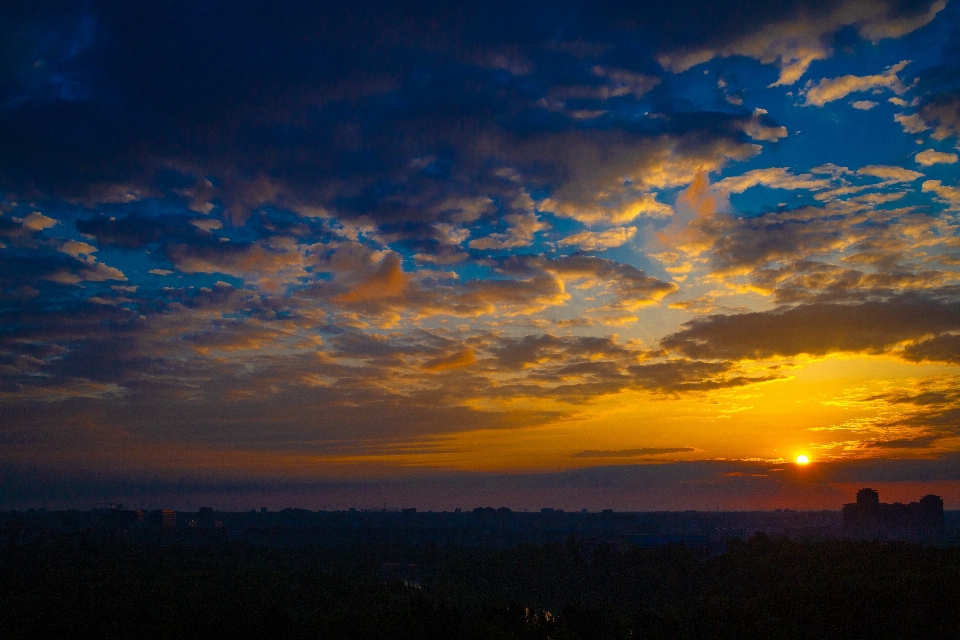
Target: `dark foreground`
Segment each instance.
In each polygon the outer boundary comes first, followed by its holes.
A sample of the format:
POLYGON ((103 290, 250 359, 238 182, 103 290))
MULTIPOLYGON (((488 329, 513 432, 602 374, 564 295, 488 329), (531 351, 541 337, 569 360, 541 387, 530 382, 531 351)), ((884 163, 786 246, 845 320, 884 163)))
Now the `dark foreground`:
POLYGON ((7 639, 51 637, 142 638, 515 638, 519 639, 720 638, 960 638, 960 547, 941 548, 840 541, 797 542, 758 535, 747 542, 731 541, 727 553, 703 560, 681 547, 640 550, 634 547, 587 546, 571 538, 567 543, 499 549, 432 545, 406 546, 387 544, 274 548, 225 542, 207 547, 66 544, 11 547, 0 552, 0 637, 7 639), (403 585, 383 563, 417 564, 401 571, 421 587, 403 585))

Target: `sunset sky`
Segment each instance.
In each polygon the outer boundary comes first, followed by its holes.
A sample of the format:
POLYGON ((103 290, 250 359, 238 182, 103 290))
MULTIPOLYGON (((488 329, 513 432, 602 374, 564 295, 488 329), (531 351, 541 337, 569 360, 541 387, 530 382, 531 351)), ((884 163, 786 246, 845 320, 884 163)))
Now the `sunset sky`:
POLYGON ((884 502, 942 494, 948 508, 960 508, 960 9, 956 0, 532 2, 14 2, 0 6, 0 508, 97 506, 105 502, 192 508, 415 506, 424 510, 482 506, 645 509, 836 508, 862 486, 878 488, 884 502))

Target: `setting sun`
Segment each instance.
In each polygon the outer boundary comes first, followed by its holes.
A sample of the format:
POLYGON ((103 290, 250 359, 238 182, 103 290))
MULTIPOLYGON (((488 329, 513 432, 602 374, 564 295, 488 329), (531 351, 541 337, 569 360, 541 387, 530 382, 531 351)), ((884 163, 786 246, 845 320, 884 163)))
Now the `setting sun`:
POLYGON ((796 463, 800 465, 804 465, 809 464, 809 460, 808 456, 804 455, 799 455, 796 459, 796 463))

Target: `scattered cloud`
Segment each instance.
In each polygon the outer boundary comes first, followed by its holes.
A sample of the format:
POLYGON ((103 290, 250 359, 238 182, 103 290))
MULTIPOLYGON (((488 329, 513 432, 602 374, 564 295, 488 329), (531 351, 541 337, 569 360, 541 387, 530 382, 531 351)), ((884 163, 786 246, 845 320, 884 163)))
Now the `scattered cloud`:
POLYGON ((857 170, 857 174, 881 178, 884 180, 896 182, 910 182, 918 179, 924 177, 924 174, 897 166, 877 165, 869 165, 861 168, 857 170))
POLYGON ((548 229, 549 225, 539 220, 534 212, 524 214, 511 214, 504 217, 507 227, 507 233, 495 234, 473 240, 469 243, 469 247, 474 249, 501 250, 528 246, 532 243, 536 233, 548 229))
POLYGON ((937 164, 954 164, 958 162, 958 156, 954 153, 939 152, 931 149, 928 149, 914 155, 915 162, 924 166, 931 166, 937 164))
POLYGON ((584 450, 571 455, 574 458, 629 458, 664 455, 670 454, 695 452, 696 449, 689 447, 666 447, 658 448, 648 447, 644 448, 617 450, 584 450))
POLYGON ((470 349, 466 349, 449 355, 432 359, 423 364, 423 368, 429 371, 438 372, 464 367, 473 364, 476 360, 475 353, 470 349))
POLYGON ((886 69, 881 74, 866 76, 858 76, 850 75, 829 79, 823 79, 814 85, 811 81, 801 93, 805 98, 805 104, 821 107, 830 102, 844 98, 851 93, 883 88, 888 89, 901 96, 907 89, 897 75, 912 61, 904 60, 886 69))
POLYGON ((717 57, 746 56, 759 60, 762 64, 776 64, 780 71, 779 79, 771 86, 793 85, 803 76, 813 62, 829 58, 832 53, 830 42, 834 34, 846 27, 854 27, 861 36, 874 42, 887 38, 898 38, 927 24, 946 6, 945 0, 925 3, 919 12, 916 8, 900 13, 900 7, 891 3, 872 0, 864 2, 839 2, 815 11, 795 6, 792 15, 757 26, 749 32, 735 35, 727 42, 713 46, 695 45, 661 53, 658 60, 665 69, 678 73, 717 57))
POLYGON ((960 330, 960 303, 952 298, 942 299, 932 294, 909 293, 878 301, 871 301, 853 304, 814 303, 766 312, 755 312, 733 315, 715 315, 689 321, 681 330, 662 339, 660 344, 667 350, 680 353, 691 358, 733 360, 747 359, 754 360, 802 355, 822 356, 832 353, 895 353, 900 345, 930 336, 960 330))
POLYGON ((949 205, 953 208, 960 207, 960 187, 943 185, 940 180, 927 180, 922 183, 922 191, 935 193, 941 202, 949 205))
POLYGON ((714 185, 715 190, 731 193, 742 193, 753 186, 764 186, 772 188, 791 190, 816 190, 828 188, 831 184, 829 180, 816 178, 809 174, 793 175, 788 168, 776 167, 752 170, 740 175, 725 178, 714 185))
POLYGON ((22 223, 24 227, 33 231, 41 231, 55 226, 60 223, 56 219, 46 216, 39 212, 32 212, 23 219, 22 223))
POLYGON ((632 239, 636 235, 637 227, 620 227, 601 232, 582 231, 563 238, 558 242, 562 246, 576 246, 585 251, 600 251, 621 246, 632 239))

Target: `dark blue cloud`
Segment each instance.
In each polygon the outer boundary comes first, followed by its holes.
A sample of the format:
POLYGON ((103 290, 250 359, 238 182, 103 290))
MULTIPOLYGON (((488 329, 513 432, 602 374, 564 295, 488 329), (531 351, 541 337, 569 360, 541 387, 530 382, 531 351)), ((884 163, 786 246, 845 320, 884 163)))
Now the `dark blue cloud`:
MULTIPOLYGON (((579 123, 544 110, 539 101, 561 81, 574 86, 598 86, 602 79, 590 70, 598 63, 656 76, 664 73, 654 54, 695 43, 716 48, 776 21, 836 11, 839 2, 689 2, 609 3, 534 2, 520 6, 497 3, 328 3, 286 2, 270 6, 247 3, 12 3, 3 12, 9 38, 4 49, 0 187, 20 193, 41 193, 97 202, 112 185, 123 184, 147 191, 156 185, 159 173, 171 169, 196 178, 214 177, 222 189, 223 204, 238 220, 263 203, 337 205, 346 214, 372 214, 389 224, 418 220, 416 203, 442 198, 451 186, 426 172, 412 174, 407 167, 416 157, 437 156, 436 169, 456 179, 461 192, 483 176, 482 167, 512 161, 508 149, 517 135, 599 125, 625 132, 639 127, 637 118, 602 119, 597 123, 579 123), (257 193, 244 185, 263 178, 272 188, 257 193)), ((700 131, 715 138, 736 135, 726 115, 689 113, 672 117, 669 131, 700 131)), ((930 2, 903 2, 887 6, 890 19, 923 13, 930 2)), ((565 180, 563 166, 551 168, 539 178, 555 186, 565 180)), ((527 162, 535 178, 548 157, 530 157, 527 162)), ((670 98, 660 96, 660 107, 670 110, 670 98)), ((588 100, 579 107, 601 106, 588 100)))

